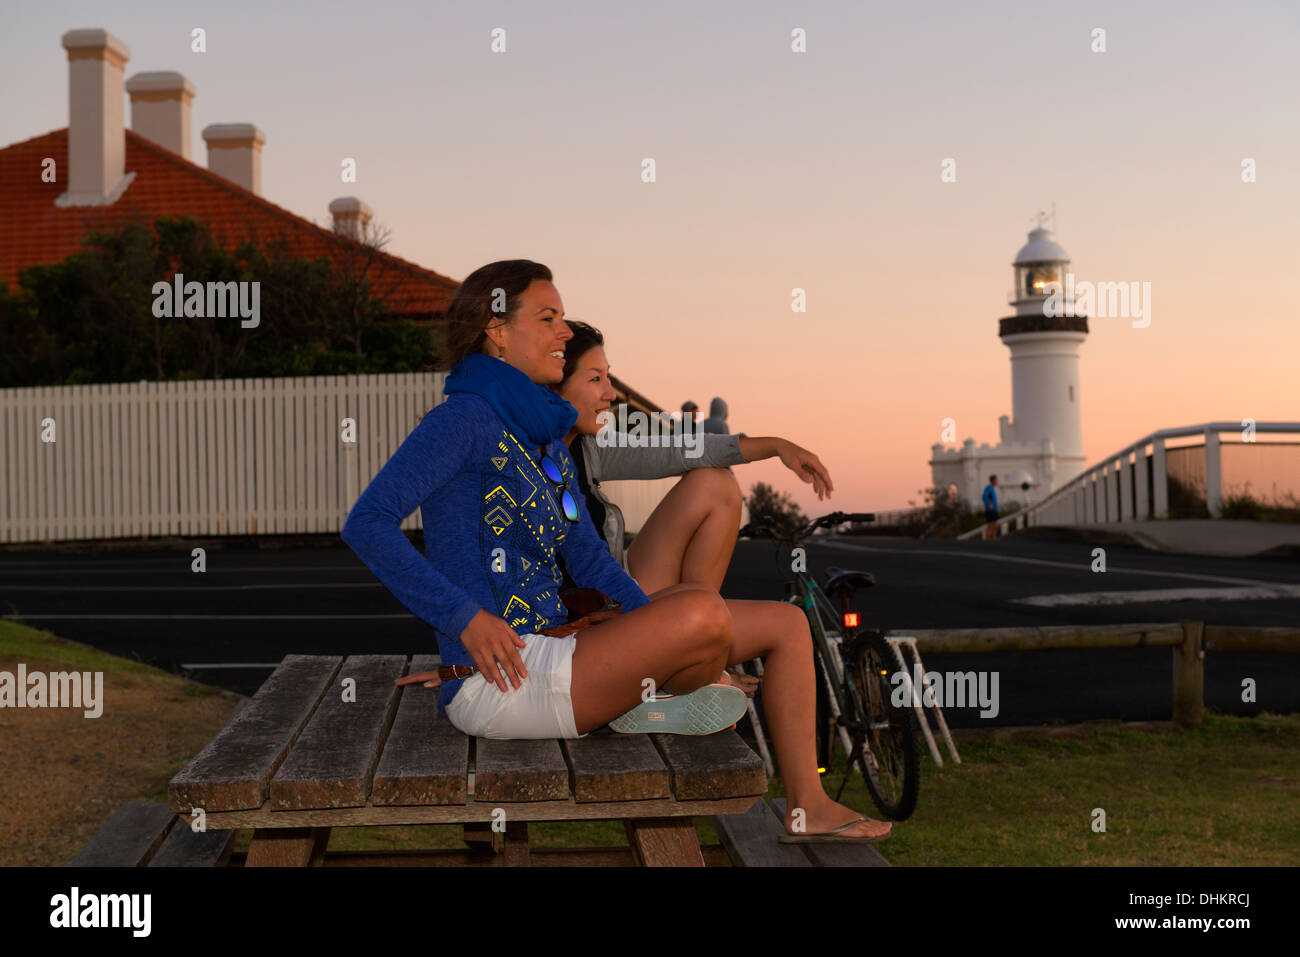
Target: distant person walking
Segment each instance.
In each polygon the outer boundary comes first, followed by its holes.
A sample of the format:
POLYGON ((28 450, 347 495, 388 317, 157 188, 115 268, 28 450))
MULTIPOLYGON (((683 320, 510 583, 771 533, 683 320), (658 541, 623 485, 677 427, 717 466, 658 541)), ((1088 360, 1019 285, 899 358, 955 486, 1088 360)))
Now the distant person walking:
POLYGON ((714 397, 711 402, 709 417, 703 421, 702 428, 705 433, 722 434, 730 434, 731 430, 727 424, 728 408, 727 404, 722 398, 714 397))
POLYGON ((996 487, 997 483, 997 475, 989 475, 989 483, 983 490, 982 499, 985 510, 986 524, 984 539, 991 540, 997 537, 998 504, 996 487))

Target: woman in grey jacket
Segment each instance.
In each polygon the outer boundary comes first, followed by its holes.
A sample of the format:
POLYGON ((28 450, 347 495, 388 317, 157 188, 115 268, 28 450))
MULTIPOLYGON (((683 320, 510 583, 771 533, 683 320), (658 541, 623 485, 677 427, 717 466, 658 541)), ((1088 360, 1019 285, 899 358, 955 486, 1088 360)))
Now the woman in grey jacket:
POLYGON ((813 485, 820 500, 834 491, 829 475, 816 455, 782 438, 711 434, 692 428, 679 446, 631 447, 625 440, 598 441, 599 417, 617 397, 610 383, 602 333, 583 322, 567 321, 575 336, 566 344, 564 378, 555 389, 580 412, 567 440, 592 517, 613 554, 648 594, 685 581, 704 582, 720 589, 733 552, 741 516, 741 491, 729 467, 775 456, 803 480, 813 485), (684 476, 662 500, 640 530, 630 549, 625 551, 623 514, 599 487, 604 481, 657 479, 676 475, 684 476))
MULTIPOLYGON (((785 439, 706 434, 692 429, 690 450, 684 440, 680 447, 629 447, 625 441, 598 442, 599 416, 615 400, 601 334, 587 324, 569 320, 574 336, 565 343, 564 379, 554 389, 578 410, 578 419, 566 439, 592 519, 616 558, 620 559, 653 601, 681 590, 720 589, 739 529, 741 493, 729 466, 777 455, 824 499, 834 489, 818 457, 785 439), (622 514, 600 489, 600 482, 618 479, 648 479, 685 474, 648 518, 625 556, 622 514), (697 439, 703 440, 702 455, 689 455, 697 439)), ((733 625, 733 665, 757 657, 764 658, 764 710, 783 777, 804 793, 816 796, 824 821, 838 824, 805 839, 855 843, 878 840, 890 834, 891 824, 860 817, 824 794, 814 765, 810 767, 803 756, 811 743, 814 678, 810 631, 802 610, 784 601, 724 600, 733 625)), ((731 683, 748 690, 751 679, 730 678, 731 683)), ((787 807, 787 831, 794 827, 794 811, 787 807)))

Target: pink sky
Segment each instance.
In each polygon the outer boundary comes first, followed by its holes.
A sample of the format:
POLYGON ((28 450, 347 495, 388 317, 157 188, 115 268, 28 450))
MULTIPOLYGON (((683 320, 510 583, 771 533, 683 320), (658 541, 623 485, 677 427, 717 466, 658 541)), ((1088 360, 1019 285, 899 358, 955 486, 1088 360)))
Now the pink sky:
MULTIPOLYGON (((995 335, 1012 281, 1010 264, 1038 209, 1057 203, 1057 236, 1082 280, 1151 282, 1152 324, 1139 330, 1123 319, 1095 319, 1080 355, 1085 452, 1091 462, 1154 429, 1214 420, 1300 420, 1300 331, 1294 305, 1300 196, 1296 8, 1268 1, 1224 10, 1205 4, 1129 4, 825 5, 663 3, 625 9, 604 4, 335 4, 287 9, 237 0, 229 4, 88 4, 8 13, 0 47, 0 145, 67 125, 67 63, 58 39, 68 28, 105 27, 133 51, 126 73, 175 68, 195 82, 192 158, 207 162, 199 131, 210 122, 254 122, 266 132, 262 190, 268 199, 325 225, 331 198, 356 194, 394 231, 389 251, 459 279, 491 259, 529 257, 551 265, 569 314, 603 328, 614 372, 667 408, 725 397, 735 430, 787 436, 821 454, 838 486, 832 506, 852 510, 900 507, 929 481, 928 452, 948 415, 962 438, 996 442, 998 414, 1011 412, 1009 353, 995 335), (358 159, 359 182, 339 182, 342 158, 358 159), (208 53, 189 52, 190 29, 207 30, 208 53), (507 29, 507 53, 489 52, 491 28, 507 29), (792 28, 807 30, 807 54, 789 52, 792 28), (790 312, 792 288, 807 290, 808 313, 790 312), (640 182, 641 158, 656 159, 658 182, 640 182), (1093 28, 1107 30, 1107 53, 1089 52, 1093 28), (957 182, 939 181, 944 157, 957 160, 957 182), (1256 160, 1258 182, 1241 182, 1241 161, 1256 160)), ((764 462, 740 471, 741 482, 774 481, 810 510, 817 499, 778 465, 764 462)))

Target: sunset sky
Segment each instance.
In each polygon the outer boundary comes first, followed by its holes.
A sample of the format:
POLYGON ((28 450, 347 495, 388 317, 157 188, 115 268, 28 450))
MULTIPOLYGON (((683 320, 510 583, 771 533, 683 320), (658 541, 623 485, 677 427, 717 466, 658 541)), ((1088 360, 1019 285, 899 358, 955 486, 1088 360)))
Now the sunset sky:
MULTIPOLYGON (((126 73, 176 69, 194 82, 191 158, 206 165, 201 128, 215 122, 253 122, 265 132, 262 194, 284 208, 328 226, 330 199, 354 194, 394 233, 388 251, 458 279, 490 260, 527 257, 550 265, 569 314, 604 330, 613 372, 666 408, 725 397, 733 430, 790 437, 821 455, 838 487, 831 506, 857 510, 903 507, 929 479, 928 457, 945 417, 956 418, 958 438, 996 443, 998 415, 1011 413, 1009 352, 997 338, 1016 255, 1038 211, 1056 205, 1056 234, 1080 279, 1151 283, 1151 325, 1137 329, 1126 319, 1094 319, 1080 356, 1085 451, 1090 462, 1155 429, 1215 420, 1300 420, 1300 317, 1296 302, 1300 232, 1300 6, 1292 2, 1209 3, 681 3, 271 3, 267 2, 7 4, 0 42, 0 146, 68 125, 67 61, 59 37, 70 28, 104 27, 132 50, 126 73), (339 181, 344 157, 357 159, 358 182, 339 181), (207 30, 207 53, 190 52, 192 28, 207 30), (791 312, 793 288, 806 289, 807 313, 791 312), (791 52, 793 29, 807 31, 807 53, 791 52), (490 52, 495 27, 506 30, 506 53, 490 52), (956 183, 940 181, 943 159, 956 160, 956 183), (656 160, 657 183, 640 180, 645 157, 656 160), (1106 53, 1092 53, 1093 29, 1105 29, 1106 53), (1241 181, 1245 158, 1255 160, 1257 183, 1241 181)), ((773 480, 810 510, 816 497, 777 464, 763 462, 738 473, 743 485, 773 480)))

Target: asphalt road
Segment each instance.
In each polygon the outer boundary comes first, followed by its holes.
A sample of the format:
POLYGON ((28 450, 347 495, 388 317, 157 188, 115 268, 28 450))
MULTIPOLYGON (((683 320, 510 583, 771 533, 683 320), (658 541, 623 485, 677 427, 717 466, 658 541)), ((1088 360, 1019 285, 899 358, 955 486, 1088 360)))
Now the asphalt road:
MULTIPOLYGON (((827 566, 868 571, 876 577, 876 586, 859 592, 854 606, 864 624, 898 633, 913 629, 1036 626, 1102 623, 1161 623, 1189 619, 1218 624, 1300 626, 1300 562, 1293 559, 1254 559, 1167 555, 1130 547, 1105 546, 1105 572, 1093 572, 1095 545, 1011 537, 993 542, 940 542, 870 537, 839 537, 809 547, 808 565, 822 581, 827 566)), ((924 656, 926 670, 944 673, 975 671, 998 675, 999 710, 995 717, 980 717, 981 708, 944 709, 951 727, 1003 726, 1097 719, 1168 720, 1172 711, 1172 649, 1147 648, 924 656)), ((1211 654, 1206 660, 1205 701, 1210 708, 1233 714, 1300 711, 1300 654, 1211 654), (1255 678, 1257 702, 1241 702, 1243 678, 1255 678)), ((741 542, 722 590, 731 598, 779 596, 790 565, 788 545, 779 550, 771 542, 741 542)))
MULTIPOLYGON (((274 549, 210 547, 205 574, 192 573, 189 544, 160 549, 72 554, 41 550, 0 552, 0 613, 66 637, 251 695, 284 654, 424 653, 435 649, 432 629, 406 611, 344 545, 274 549)), ((889 629, 1174 621, 1181 618, 1246 625, 1297 625, 1300 616, 1300 563, 1292 559, 1234 559, 1163 555, 1134 548, 1107 546, 1105 573, 1091 571, 1093 545, 1009 538, 995 542, 925 542, 876 538, 839 538, 809 547, 809 567, 818 572, 830 565, 867 570, 876 575, 876 586, 859 594, 856 607, 867 624, 889 629)), ((1100 718, 1167 719, 1171 713, 1172 652, 1169 648, 926 656, 927 670, 997 673, 999 702, 998 716, 980 718, 978 707, 945 710, 953 727, 1027 724, 1100 718)), ((1207 660, 1206 703, 1217 710, 1242 714, 1300 711, 1300 654, 1212 655, 1207 660), (1241 682, 1249 676, 1257 682, 1257 703, 1241 703, 1241 682)), ((789 567, 788 549, 779 553, 771 542, 740 542, 722 593, 733 598, 780 598, 789 567)))

